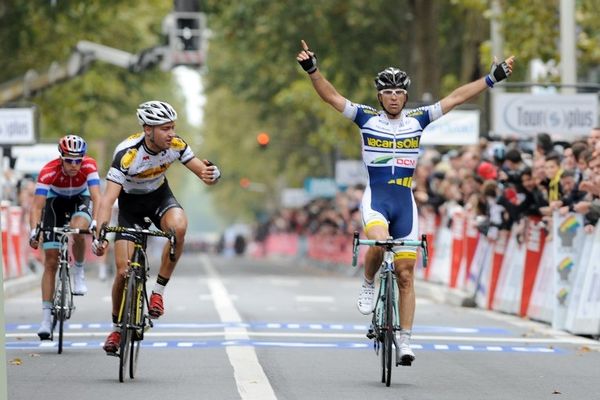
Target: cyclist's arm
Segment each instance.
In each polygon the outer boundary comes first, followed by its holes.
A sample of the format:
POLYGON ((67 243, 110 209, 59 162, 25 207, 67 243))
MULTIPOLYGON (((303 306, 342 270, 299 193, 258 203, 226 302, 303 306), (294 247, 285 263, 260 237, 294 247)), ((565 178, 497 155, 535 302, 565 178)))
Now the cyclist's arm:
POLYGON ((315 90, 322 99, 329 104, 339 112, 343 112, 346 102, 346 98, 339 94, 333 85, 322 75, 318 69, 314 73, 310 74, 309 77, 315 90))
POLYGON ((213 164, 208 165, 203 161, 195 157, 183 165, 191 171, 202 180, 205 184, 210 185, 217 183, 219 177, 215 178, 215 172, 216 168, 213 164))
MULTIPOLYGON (((93 209, 94 211, 99 207, 101 200, 100 192, 100 188, 99 185, 93 185, 88 187, 93 205, 93 209)), ((93 212, 94 215, 97 212, 93 212)))
POLYGON ((105 190, 103 196, 99 197, 99 203, 94 203, 100 205, 94 209, 94 218, 97 222, 97 226, 100 227, 104 224, 108 224, 110 220, 113 205, 117 199, 122 189, 121 185, 111 181, 107 180, 105 190))
POLYGON ((477 80, 459 87, 452 92, 447 96, 440 101, 441 106, 443 114, 446 114, 457 106, 462 104, 486 90, 488 87, 486 83, 484 77, 477 80))
POLYGON ((41 219, 42 213, 46 203, 46 195, 34 195, 33 201, 31 207, 29 221, 30 219, 30 228, 34 230, 41 219))
POLYGON ((310 67, 302 65, 303 67, 308 74, 314 88, 321 98, 340 112, 343 112, 347 100, 341 95, 337 91, 331 83, 327 80, 324 77, 320 72, 317 66, 317 62, 315 57, 314 52, 310 51, 306 42, 302 39, 301 43, 302 49, 298 54, 296 58, 301 65, 312 59, 312 63, 310 63, 310 67))
MULTIPOLYGON (((486 90, 489 87, 485 80, 492 75, 491 71, 490 75, 464 85, 456 89, 440 101, 443 115, 447 113, 457 106, 462 104, 486 90)), ((508 75, 511 73, 514 61, 514 55, 505 60, 505 62, 509 70, 508 75)), ((505 79, 506 77, 500 78, 501 79, 505 79)))

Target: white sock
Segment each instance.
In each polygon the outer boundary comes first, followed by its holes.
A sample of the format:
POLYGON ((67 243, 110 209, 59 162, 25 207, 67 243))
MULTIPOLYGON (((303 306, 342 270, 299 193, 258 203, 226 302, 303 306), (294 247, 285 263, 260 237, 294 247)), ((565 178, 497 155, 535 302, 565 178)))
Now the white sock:
POLYGON ((374 286, 374 280, 369 281, 365 276, 364 280, 364 284, 367 286, 374 286))
POLYGON ((157 283, 156 282, 153 291, 153 293, 156 293, 161 295, 161 297, 164 293, 165 286, 157 283))
POLYGON ((75 267, 75 271, 78 273, 83 273, 84 269, 83 268, 83 262, 79 262, 75 261, 74 265, 75 267))

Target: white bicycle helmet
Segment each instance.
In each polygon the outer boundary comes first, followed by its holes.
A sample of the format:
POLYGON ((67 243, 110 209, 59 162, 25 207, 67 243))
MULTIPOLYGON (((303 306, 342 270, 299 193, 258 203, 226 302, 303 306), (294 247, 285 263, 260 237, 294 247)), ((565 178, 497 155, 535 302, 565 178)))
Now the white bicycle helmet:
POLYGON ((150 101, 140 104, 137 110, 137 117, 140 125, 156 126, 175 121, 177 118, 177 114, 172 106, 165 102, 153 100, 155 101, 150 101))
POLYGON ((87 148, 87 144, 84 139, 76 135, 67 135, 59 140, 58 148, 61 156, 74 157, 83 157, 86 153, 87 148))

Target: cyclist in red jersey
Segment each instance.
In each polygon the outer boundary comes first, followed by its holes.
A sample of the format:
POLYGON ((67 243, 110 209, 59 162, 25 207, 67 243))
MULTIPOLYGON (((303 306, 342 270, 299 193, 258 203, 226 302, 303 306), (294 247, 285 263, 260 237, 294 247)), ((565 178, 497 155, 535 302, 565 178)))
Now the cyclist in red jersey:
MULTIPOLYGON (((60 139, 58 147, 61 156, 49 162, 40 171, 36 186, 30 217, 31 230, 29 244, 35 250, 39 245, 39 237, 36 237, 36 226, 41 222, 44 227, 62 227, 68 222, 72 228, 87 229, 92 221, 91 203, 98 204, 100 195, 97 165, 94 159, 86 155, 87 145, 84 139, 75 135, 68 135, 60 139)), ((50 340, 52 327, 51 313, 60 246, 59 238, 53 232, 44 232, 42 240, 45 255, 44 271, 41 282, 43 318, 38 334, 41 340, 50 340)), ((73 252, 75 268, 73 268, 74 286, 73 295, 84 295, 87 291, 83 266, 85 251, 85 243, 83 235, 73 235, 73 252)))
MULTIPOLYGON (((156 227, 164 231, 174 229, 176 238, 175 261, 171 261, 168 256, 169 244, 165 245, 156 282, 150 296, 148 312, 151 318, 158 318, 164 313, 163 298, 164 290, 175 268, 177 261, 182 253, 187 225, 187 218, 183 209, 174 196, 168 184, 165 174, 170 165, 177 160, 181 163, 207 185, 215 184, 220 176, 220 170, 207 160, 198 159, 185 141, 175 133, 175 122, 178 115, 170 104, 160 101, 149 101, 140 105, 137 111, 138 120, 144 131, 130 136, 117 146, 111 166, 108 172, 106 188, 97 215, 98 227, 108 222, 111 214, 111 208, 117 199, 119 205, 118 224, 125 227, 148 226, 144 219, 149 218, 156 227)), ((118 325, 118 315, 123 293, 124 278, 133 250, 131 244, 136 238, 130 233, 116 233, 114 249, 117 270, 115 274, 112 291, 112 310, 113 330, 106 339, 103 348, 108 355, 115 355, 120 341, 120 329, 118 325)), ((108 242, 95 239, 93 245, 94 252, 98 255, 103 255, 108 242)))

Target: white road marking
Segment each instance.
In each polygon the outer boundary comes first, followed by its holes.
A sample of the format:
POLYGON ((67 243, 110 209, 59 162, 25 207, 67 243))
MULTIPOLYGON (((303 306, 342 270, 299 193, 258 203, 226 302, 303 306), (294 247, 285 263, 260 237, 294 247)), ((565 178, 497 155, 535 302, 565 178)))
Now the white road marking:
POLYGON ((319 303, 333 303, 335 299, 331 296, 326 296, 297 295, 295 298, 297 302, 319 303))
MULTIPOLYGON (((277 398, 263 369, 259 362, 254 348, 249 346, 226 346, 226 352, 230 362, 234 370, 234 375, 239 393, 242 400, 276 400, 277 398)), ((202 256, 201 260, 208 277, 208 285, 214 300, 215 307, 222 322, 243 322, 216 270, 210 261, 206 256, 202 256)), ((238 328, 225 328, 225 340, 231 340, 234 335, 238 338, 250 339, 246 328, 240 327, 238 328)))
MULTIPOLYGON (((144 334, 145 338, 218 338, 223 337, 229 340, 235 340, 266 337, 304 338, 351 339, 362 339, 367 340, 364 333, 307 332, 301 331, 286 332, 270 331, 249 331, 245 328, 228 328, 224 331, 209 331, 201 332, 179 331, 160 332, 152 329, 144 334)), ((413 341, 434 342, 449 342, 490 343, 549 344, 582 345, 587 345, 592 348, 600 350, 600 344, 590 345, 590 339, 577 337, 562 338, 526 337, 480 336, 419 335, 413 333, 411 337, 413 341)), ((63 337, 72 338, 104 338, 110 331, 100 331, 96 332, 65 332, 63 337)), ((38 340, 37 334, 32 332, 6 333, 5 337, 19 340, 28 339, 38 340)), ((46 342, 50 348, 53 342, 46 342)))

